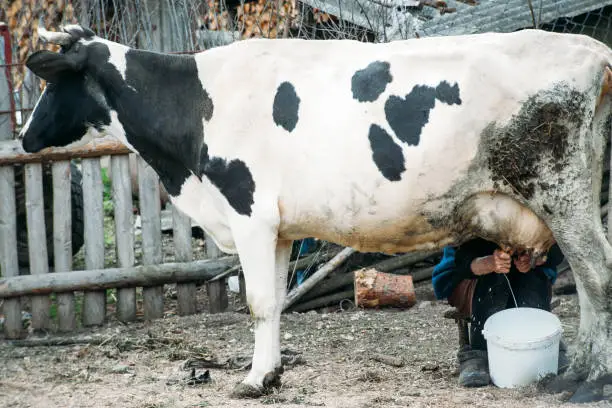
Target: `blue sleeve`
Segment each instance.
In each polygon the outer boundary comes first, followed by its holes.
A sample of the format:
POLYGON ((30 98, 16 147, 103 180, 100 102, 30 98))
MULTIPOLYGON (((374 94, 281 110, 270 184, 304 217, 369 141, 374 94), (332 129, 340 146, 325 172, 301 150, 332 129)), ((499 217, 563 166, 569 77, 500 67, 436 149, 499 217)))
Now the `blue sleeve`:
POLYGON ((435 295, 437 299, 445 299, 449 297, 454 289, 455 259, 455 248, 448 246, 443 249, 443 256, 441 260, 434 268, 432 274, 432 284, 435 295))

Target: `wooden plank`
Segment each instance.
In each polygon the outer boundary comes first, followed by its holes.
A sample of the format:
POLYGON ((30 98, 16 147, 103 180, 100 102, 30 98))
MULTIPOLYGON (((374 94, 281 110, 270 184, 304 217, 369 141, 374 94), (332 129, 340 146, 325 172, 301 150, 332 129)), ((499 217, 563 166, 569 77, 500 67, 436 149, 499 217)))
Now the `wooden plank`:
MULTIPOLYGON (((30 271, 31 275, 41 275, 49 272, 43 197, 42 174, 42 165, 38 163, 26 164, 24 169, 25 179, 26 202, 28 241, 28 247, 30 271)), ((31 325, 34 330, 45 330, 50 328, 50 299, 48 295, 32 296, 32 318, 31 325)))
POLYGON ((44 275, 23 275, 0 279, 0 298, 9 298, 37 294, 45 294, 84 290, 97 291, 109 288, 116 288, 135 287, 149 285, 161 285, 169 283, 205 282, 217 275, 238 262, 236 257, 225 257, 214 260, 200 260, 187 263, 166 263, 159 265, 142 265, 124 268, 112 268, 53 273, 44 275))
POLYGON ((207 291, 209 299, 209 312, 213 314, 223 312, 228 309, 228 299, 226 279, 222 279, 211 282, 207 282, 207 291))
MULTIPOLYGON (((104 229, 103 206, 103 189, 100 162, 100 158, 84 158, 82 162, 83 186, 84 224, 85 235, 84 240, 85 262, 86 270, 102 269, 104 265, 104 229)), ((83 326, 101 325, 104 321, 106 313, 106 291, 86 291, 84 294, 82 316, 83 326)))
POLYGON ((0 166, 9 164, 30 163, 42 163, 69 160, 77 158, 92 158, 110 155, 131 153, 131 151, 120 142, 109 137, 93 140, 84 146, 70 148, 58 147, 46 148, 37 153, 26 153, 23 149, 20 142, 16 140, 8 141, 0 143, 0 166))
POLYGON ((244 275, 242 271, 241 271, 239 275, 239 287, 240 292, 239 294, 241 302, 245 305, 247 305, 246 286, 244 275))
MULTIPOLYGON (((0 166, 0 272, 4 278, 19 277, 19 272, 18 257, 17 253, 16 220, 15 189, 14 170, 12 166, 0 166)), ((3 310, 5 316, 4 329, 4 333, 7 338, 12 339, 20 338, 24 332, 22 327, 20 298, 4 299, 3 310)))
MULTIPOLYGON (((162 262, 161 229, 161 220, 160 197, 159 182, 156 172, 140 157, 138 163, 139 187, 139 200, 142 230, 143 264, 147 265, 158 264, 162 262)), ((163 316, 163 285, 161 286, 147 286, 143 287, 143 297, 144 317, 148 320, 159 318, 163 316)))
MULTIPOLYGON (((209 313, 218 313, 226 311, 229 307, 227 288, 227 278, 224 277, 207 283, 207 290, 209 305, 209 313)), ((207 233, 206 235, 206 242, 207 254, 210 259, 218 258, 222 253, 213 240, 207 233)))
POLYGON ((205 232, 206 251, 207 257, 211 259, 215 259, 221 256, 223 252, 222 252, 215 243, 213 239, 206 233, 205 232))
MULTIPOLYGON (((54 272, 68 272, 72 270, 72 240, 71 199, 71 170, 69 161, 56 162, 52 166, 53 192, 53 239, 54 261, 54 272)), ((60 331, 65 332, 73 331, 76 327, 75 302, 73 293, 68 292, 57 295, 57 303, 58 327, 60 331)))
MULTIPOLYGON (((111 171, 113 175, 112 184, 112 190, 114 209, 115 232, 116 246, 119 267, 129 267, 133 266, 135 262, 134 247, 134 223, 131 180, 128 155, 116 155, 111 157, 111 171)), ((134 287, 131 288, 119 288, 117 291, 117 302, 116 315, 119 320, 125 322, 134 321, 136 318, 136 291, 134 287)))
MULTIPOLYGON (((191 219, 174 206, 172 207, 173 225, 173 239, 175 247, 175 257, 177 262, 189 262, 193 259, 193 254, 191 242, 191 219)), ((195 283, 187 283, 183 284, 177 284, 176 289, 177 289, 178 311, 179 315, 187 315, 196 313, 196 287, 195 283)))
POLYGON ((0 65, 0 91, 0 112, 6 112, 4 113, 0 113, 0 140, 7 140, 12 138, 14 129, 13 127, 14 115, 11 111, 12 105, 12 87, 9 82, 11 70, 6 64, 11 64, 12 61, 8 61, 5 59, 10 57, 11 54, 5 55, 5 50, 11 50, 10 45, 6 44, 7 47, 5 49, 5 37, 0 35, 0 65))

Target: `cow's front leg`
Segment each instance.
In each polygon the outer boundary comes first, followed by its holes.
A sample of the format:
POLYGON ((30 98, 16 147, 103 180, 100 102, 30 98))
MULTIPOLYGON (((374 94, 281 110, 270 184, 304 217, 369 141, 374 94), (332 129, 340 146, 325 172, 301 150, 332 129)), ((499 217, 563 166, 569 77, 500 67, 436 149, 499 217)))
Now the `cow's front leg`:
POLYGON ((232 396, 236 398, 256 398, 266 392, 272 387, 280 385, 280 376, 283 370, 281 363, 280 344, 280 318, 286 293, 286 282, 289 260, 293 241, 277 241, 276 235, 270 231, 270 226, 261 226, 249 239, 244 230, 240 232, 242 237, 236 240, 239 255, 245 279, 247 300, 254 323, 255 340, 252 367, 246 378, 233 389, 232 396))
POLYGON ((557 392, 565 391, 571 393, 570 402, 589 402, 612 399, 612 274, 609 265, 612 260, 612 248, 606 239, 602 229, 590 219, 576 219, 571 222, 563 222, 562 227, 553 232, 572 269, 576 280, 580 307, 580 326, 577 340, 573 348, 572 364, 566 375, 554 379, 545 385, 550 391, 557 392))

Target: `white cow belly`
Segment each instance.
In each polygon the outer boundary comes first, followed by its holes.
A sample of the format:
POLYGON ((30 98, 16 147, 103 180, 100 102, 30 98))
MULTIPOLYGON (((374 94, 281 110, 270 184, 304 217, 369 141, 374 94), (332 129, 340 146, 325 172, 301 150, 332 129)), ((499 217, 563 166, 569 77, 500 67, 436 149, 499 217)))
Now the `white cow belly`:
POLYGON ((180 195, 176 197, 170 197, 172 203, 179 209, 194 220, 215 242, 215 243, 223 252, 232 254, 236 253, 236 249, 232 234, 227 222, 224 209, 225 200, 216 188, 205 178, 201 181, 195 175, 191 175, 183 184, 180 195))

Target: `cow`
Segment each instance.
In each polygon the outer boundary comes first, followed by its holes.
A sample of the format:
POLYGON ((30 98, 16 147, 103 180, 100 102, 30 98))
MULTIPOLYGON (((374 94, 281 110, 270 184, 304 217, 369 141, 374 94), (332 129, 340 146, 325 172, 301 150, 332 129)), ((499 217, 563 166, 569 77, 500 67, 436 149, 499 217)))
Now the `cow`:
POLYGON ((198 223, 225 253, 238 254, 244 271, 247 298, 255 328, 252 369, 231 393, 236 398, 258 397, 280 383, 282 372, 279 329, 292 241, 312 236, 365 252, 396 253, 436 249, 480 236, 511 250, 528 252, 535 260, 557 242, 575 274, 580 306, 579 333, 570 371, 550 382, 549 390, 569 389, 575 401, 603 399, 604 385, 612 383, 612 247, 604 236, 599 203, 603 157, 611 121, 612 50, 588 36, 552 33, 529 29, 513 33, 490 33, 373 43, 348 40, 255 39, 237 42, 193 55, 171 55, 135 49, 100 38, 89 28, 71 24, 56 32, 40 29, 42 40, 61 45, 61 52, 37 51, 28 56, 27 67, 48 83, 20 135, 25 152, 84 143, 88 136, 113 135, 145 160, 157 172, 175 206, 198 223), (244 76, 244 69, 255 62, 259 68, 244 76))

